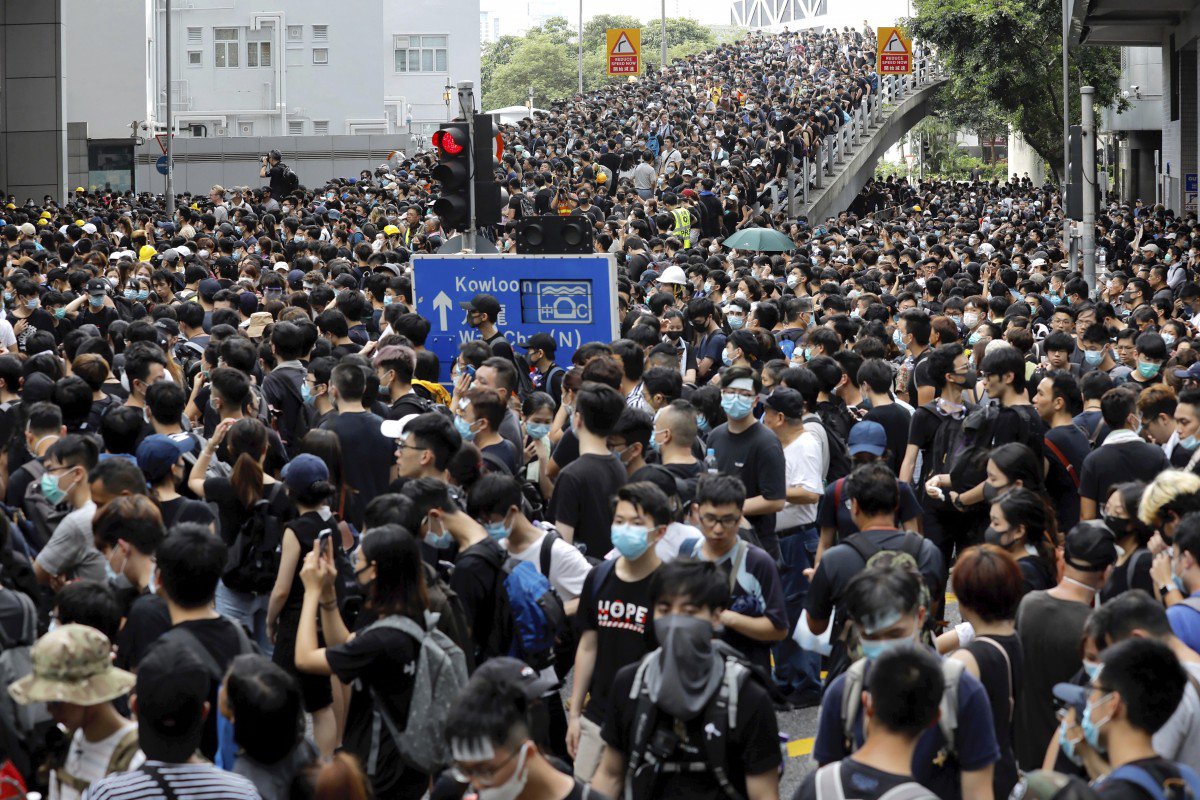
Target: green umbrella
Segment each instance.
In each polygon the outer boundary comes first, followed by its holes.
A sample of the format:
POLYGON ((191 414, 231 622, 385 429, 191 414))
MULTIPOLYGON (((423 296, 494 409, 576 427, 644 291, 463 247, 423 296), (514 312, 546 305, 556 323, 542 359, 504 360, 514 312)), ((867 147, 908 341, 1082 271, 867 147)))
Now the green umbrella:
POLYGON ((743 229, 726 238, 723 242, 724 247, 761 252, 783 252, 795 250, 796 246, 789 237, 778 231, 767 228, 756 227, 743 229))

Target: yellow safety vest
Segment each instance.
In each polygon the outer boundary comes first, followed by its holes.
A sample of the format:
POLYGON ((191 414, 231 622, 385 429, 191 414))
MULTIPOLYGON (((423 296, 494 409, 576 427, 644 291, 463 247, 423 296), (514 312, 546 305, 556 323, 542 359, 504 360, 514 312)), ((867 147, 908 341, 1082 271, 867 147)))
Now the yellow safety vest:
POLYGON ((676 226, 672 232, 680 237, 684 248, 690 247, 691 214, 687 208, 678 208, 671 211, 676 226))

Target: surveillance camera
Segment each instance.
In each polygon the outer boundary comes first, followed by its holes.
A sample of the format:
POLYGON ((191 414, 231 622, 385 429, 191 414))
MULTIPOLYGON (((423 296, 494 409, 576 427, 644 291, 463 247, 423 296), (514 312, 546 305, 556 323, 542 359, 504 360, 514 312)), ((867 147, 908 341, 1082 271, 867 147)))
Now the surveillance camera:
POLYGON ((1131 93, 1127 90, 1123 90, 1121 93, 1122 98, 1124 99, 1128 99, 1131 93))

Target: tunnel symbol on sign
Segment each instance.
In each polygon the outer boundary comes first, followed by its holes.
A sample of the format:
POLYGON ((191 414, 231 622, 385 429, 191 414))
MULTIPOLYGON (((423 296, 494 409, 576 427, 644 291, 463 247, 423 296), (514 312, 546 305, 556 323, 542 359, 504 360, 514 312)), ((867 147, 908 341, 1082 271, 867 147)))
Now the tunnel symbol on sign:
POLYGON ((536 281, 536 295, 538 299, 538 322, 545 324, 564 323, 585 325, 592 323, 592 304, 590 281, 573 281, 553 280, 553 281, 536 281))

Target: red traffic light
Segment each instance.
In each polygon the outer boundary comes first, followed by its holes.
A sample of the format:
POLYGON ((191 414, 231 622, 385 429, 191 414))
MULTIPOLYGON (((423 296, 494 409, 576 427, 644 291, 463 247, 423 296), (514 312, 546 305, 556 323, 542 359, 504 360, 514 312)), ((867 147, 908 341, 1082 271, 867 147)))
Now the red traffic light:
POLYGON ((432 136, 432 143, 439 149, 450 155, 457 155, 463 152, 464 146, 455 139, 453 130, 447 129, 436 131, 432 136))

